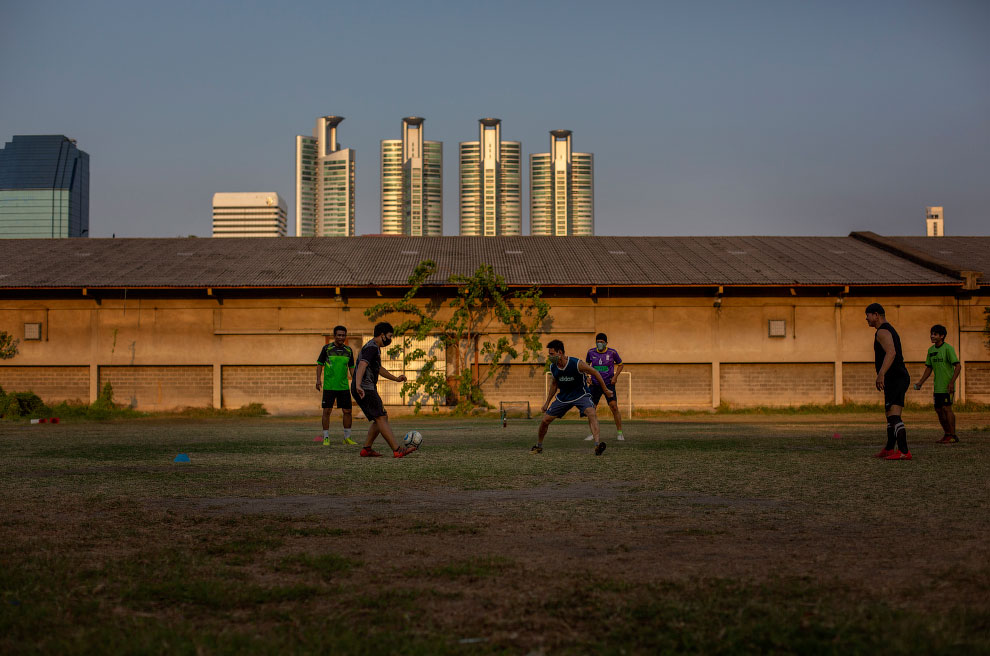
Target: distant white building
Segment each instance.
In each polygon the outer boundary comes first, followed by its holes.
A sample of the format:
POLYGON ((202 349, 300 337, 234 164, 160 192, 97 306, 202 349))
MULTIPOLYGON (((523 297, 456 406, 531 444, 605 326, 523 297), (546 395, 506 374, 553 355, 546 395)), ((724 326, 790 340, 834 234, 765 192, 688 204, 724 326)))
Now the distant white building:
POLYGON ((286 237, 287 209, 285 202, 276 192, 248 192, 246 193, 216 193, 213 197, 213 237, 286 237))
POLYGON ((932 237, 940 237, 944 236, 944 218, 943 207, 940 206, 926 207, 926 220, 927 236, 932 237))

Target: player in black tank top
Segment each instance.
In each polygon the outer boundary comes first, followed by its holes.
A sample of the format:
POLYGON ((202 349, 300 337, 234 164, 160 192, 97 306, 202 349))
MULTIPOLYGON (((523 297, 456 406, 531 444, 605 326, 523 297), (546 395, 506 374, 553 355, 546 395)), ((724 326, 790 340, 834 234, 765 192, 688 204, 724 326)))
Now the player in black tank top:
POLYGON ((875 383, 877 389, 884 393, 885 407, 887 418, 887 444, 875 457, 887 460, 912 460, 906 441, 906 429, 901 418, 906 393, 910 383, 910 377, 904 362, 900 339, 895 329, 886 321, 884 308, 879 304, 875 302, 866 308, 866 319, 869 325, 876 329, 874 341, 875 365, 877 376, 875 383))

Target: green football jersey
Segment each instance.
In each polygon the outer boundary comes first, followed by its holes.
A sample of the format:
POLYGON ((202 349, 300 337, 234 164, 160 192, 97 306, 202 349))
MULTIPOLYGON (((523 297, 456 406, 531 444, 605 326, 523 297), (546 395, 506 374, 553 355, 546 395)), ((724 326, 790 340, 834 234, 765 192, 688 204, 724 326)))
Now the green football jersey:
POLYGON ((939 394, 943 394, 948 393, 948 384, 951 379, 954 372, 955 365, 959 360, 952 346, 943 342, 942 347, 931 346, 928 350, 925 365, 933 369, 934 383, 934 393, 939 394))
POLYGON ((337 347, 333 342, 324 346, 316 363, 324 366, 324 373, 323 390, 344 391, 349 389, 348 370, 354 368, 354 361, 352 349, 348 346, 337 347))

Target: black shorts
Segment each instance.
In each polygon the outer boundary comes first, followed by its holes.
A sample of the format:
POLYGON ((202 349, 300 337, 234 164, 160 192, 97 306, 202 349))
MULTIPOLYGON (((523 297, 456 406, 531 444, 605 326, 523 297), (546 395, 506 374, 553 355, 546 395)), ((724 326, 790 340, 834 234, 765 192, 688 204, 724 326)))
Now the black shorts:
POLYGON ((952 407, 952 395, 948 393, 934 393, 934 406, 937 410, 943 407, 952 407))
POLYGON ((884 381, 884 395, 885 409, 889 410, 891 406, 904 406, 906 393, 910 385, 910 376, 898 375, 900 376, 886 377, 884 381))
MULTIPOLYGON (((600 387, 596 385, 592 385, 589 389, 593 403, 596 407, 604 394, 604 390, 600 387)), ((606 398, 606 402, 617 401, 617 393, 614 383, 606 384, 607 389, 613 393, 612 399, 606 398)))
POLYGON ((349 390, 331 390, 323 389, 322 408, 327 409, 332 409, 335 403, 342 410, 350 410, 352 406, 351 396, 349 390))
POLYGON ((372 422, 379 417, 387 416, 382 400, 377 391, 364 390, 364 397, 362 398, 357 395, 356 391, 352 388, 352 395, 357 404, 367 419, 372 422))

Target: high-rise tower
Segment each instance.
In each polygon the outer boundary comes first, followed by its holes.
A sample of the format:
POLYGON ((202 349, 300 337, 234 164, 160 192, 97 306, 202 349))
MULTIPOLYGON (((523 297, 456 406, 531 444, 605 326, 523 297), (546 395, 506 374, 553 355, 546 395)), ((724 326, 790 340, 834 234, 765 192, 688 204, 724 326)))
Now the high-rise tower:
POLYGON ((460 143, 460 235, 477 236, 521 235, 521 143, 514 141, 501 141, 500 118, 484 118, 479 120, 479 140, 460 143))
POLYGON ((443 227, 442 186, 442 142, 424 140, 423 117, 405 117, 402 122, 402 140, 381 140, 381 233, 386 234, 413 236, 441 236, 443 227))
POLYGON ((286 209, 284 200, 276 192, 250 192, 248 193, 214 193, 213 198, 213 237, 284 237, 286 233, 286 209))
POLYGON ((572 152, 572 132, 568 130, 551 130, 550 153, 532 154, 530 160, 531 235, 571 236, 585 236, 594 234, 594 203, 593 154, 572 152))
POLYGON ((89 155, 78 149, 75 141, 63 135, 16 135, 0 151, 0 238, 52 238, 89 236, 89 155))
POLYGON ((326 116, 317 119, 313 137, 297 136, 295 164, 296 176, 296 236, 355 236, 355 150, 342 148, 337 139, 337 127, 345 118, 337 116, 326 116))
POLYGON ((944 236, 944 216, 943 207, 939 206, 926 207, 926 228, 927 236, 939 237, 944 236))

